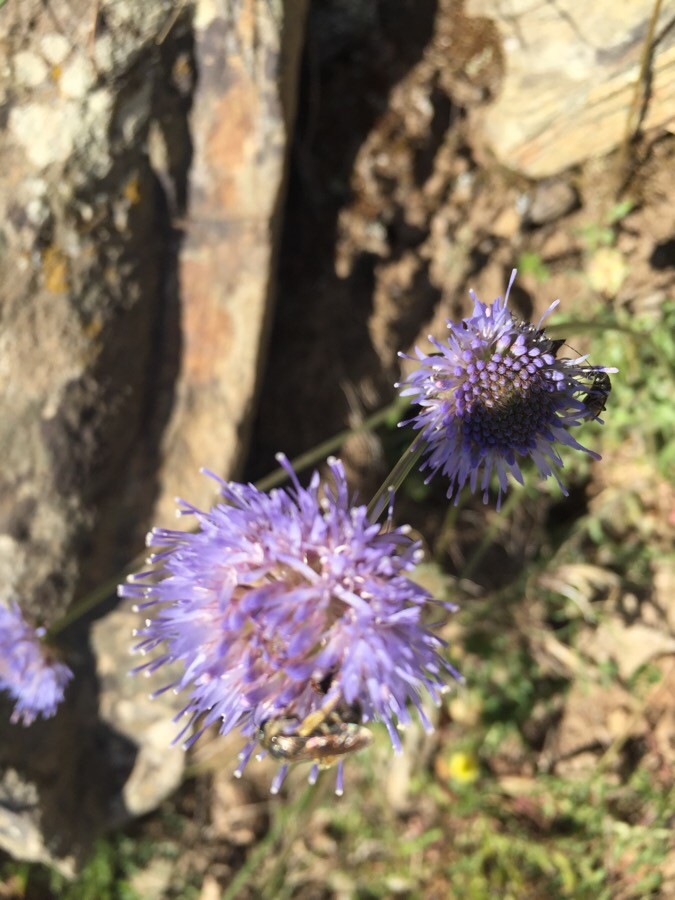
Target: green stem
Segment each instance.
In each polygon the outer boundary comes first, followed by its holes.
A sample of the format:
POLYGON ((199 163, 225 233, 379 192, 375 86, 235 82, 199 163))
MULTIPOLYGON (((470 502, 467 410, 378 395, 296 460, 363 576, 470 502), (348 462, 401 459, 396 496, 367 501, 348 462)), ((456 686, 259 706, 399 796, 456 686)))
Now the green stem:
POLYGON ((391 494, 397 490, 422 456, 426 446, 421 434, 418 434, 410 446, 396 464, 378 490, 369 504, 367 510, 368 517, 373 523, 377 520, 388 505, 391 494))
POLYGON ((441 527, 434 543, 432 553, 432 558, 434 562, 439 563, 442 555, 446 550, 450 537, 456 530, 458 518, 461 509, 464 504, 462 494, 457 502, 448 503, 446 513, 441 527))
POLYGON ((45 638, 47 642, 54 638, 57 634, 109 597, 114 594, 117 586, 126 576, 141 567, 145 560, 145 554, 141 554, 135 558, 123 569, 91 591, 81 601, 76 604, 60 619, 48 629, 45 638))
MULTIPOLYGON (((353 435, 373 430, 395 414, 399 416, 409 404, 399 398, 393 402, 364 420, 360 425, 342 431, 308 451, 291 460, 291 465, 297 473, 324 459, 333 452, 337 450, 353 435)), ((280 467, 256 482, 256 487, 262 491, 266 491, 284 482, 289 477, 287 472, 284 468, 280 467)))
MULTIPOLYGON (((409 403, 399 398, 363 421, 359 426, 342 431, 308 451, 290 461, 295 472, 301 472, 340 448, 352 435, 373 430, 395 414, 399 418, 409 403)), ((129 574, 137 570, 144 565, 147 556, 143 553, 134 558, 126 567, 101 584, 77 603, 58 621, 47 630, 46 640, 48 641, 114 593, 118 584, 129 574)), ((280 467, 255 483, 259 491, 266 491, 284 482, 288 477, 286 470, 280 467)))

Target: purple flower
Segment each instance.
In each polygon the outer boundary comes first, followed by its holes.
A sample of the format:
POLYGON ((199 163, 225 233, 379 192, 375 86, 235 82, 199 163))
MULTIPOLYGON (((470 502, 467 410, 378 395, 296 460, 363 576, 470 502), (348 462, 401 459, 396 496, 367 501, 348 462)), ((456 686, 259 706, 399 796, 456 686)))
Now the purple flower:
POLYGON ((66 665, 51 658, 47 647, 41 640, 45 633, 43 628, 35 629, 25 621, 18 605, 14 602, 8 607, 0 606, 0 689, 7 691, 16 702, 11 721, 28 726, 40 715, 46 718, 53 716, 59 703, 63 700, 65 687, 74 675, 66 665))
MULTIPOLYGON (((387 529, 368 521, 365 506, 352 506, 341 461, 329 460, 335 486, 321 491, 318 473, 314 473, 308 488, 302 488, 285 457, 278 457, 292 479, 292 488, 264 493, 253 486, 218 480, 223 500, 206 513, 181 501, 179 514, 194 515, 199 529, 194 533, 154 529, 147 542, 160 550, 150 558, 156 569, 132 577, 119 594, 139 599, 138 608, 153 611, 137 634, 143 637, 137 649, 157 654, 141 668, 152 672, 165 663, 181 662, 183 673, 168 687, 189 692, 189 699, 181 714, 191 717, 180 738, 198 717, 203 716, 187 747, 215 721, 223 735, 237 728, 248 741, 240 756, 239 775, 260 741, 277 759, 314 761, 310 781, 314 780, 321 763, 339 762, 338 792, 342 781, 340 756, 365 744, 361 724, 377 720, 385 723, 395 750, 401 747, 396 725, 410 723, 408 704, 415 706, 425 727, 430 727, 420 701, 425 692, 437 703, 449 675, 458 676, 443 656, 444 643, 421 621, 434 600, 408 576, 422 555, 419 545, 410 539, 405 528, 387 529)), ((289 766, 283 764, 271 788, 276 793, 289 766)))
POLYGON ((449 336, 444 343, 428 337, 436 352, 428 355, 416 348, 418 367, 399 385, 401 396, 408 396, 422 409, 408 422, 421 431, 415 441, 425 443, 427 456, 421 468, 431 470, 427 482, 439 471, 449 478, 448 498, 456 498, 466 482, 474 492, 479 483, 486 503, 491 476, 495 471, 498 479, 498 507, 508 486, 508 473, 523 484, 518 457, 531 457, 542 477, 554 476, 563 492, 567 493, 554 468, 564 466, 557 446, 573 447, 599 459, 599 455, 579 444, 568 430, 600 415, 611 386, 606 374, 617 369, 586 365, 586 356, 574 359, 556 358, 565 341, 548 339, 540 325, 558 303, 553 302, 537 326, 518 321, 507 308, 508 296, 517 272, 513 269, 505 297, 485 306, 471 290, 474 306, 473 315, 458 324, 447 321, 449 336))

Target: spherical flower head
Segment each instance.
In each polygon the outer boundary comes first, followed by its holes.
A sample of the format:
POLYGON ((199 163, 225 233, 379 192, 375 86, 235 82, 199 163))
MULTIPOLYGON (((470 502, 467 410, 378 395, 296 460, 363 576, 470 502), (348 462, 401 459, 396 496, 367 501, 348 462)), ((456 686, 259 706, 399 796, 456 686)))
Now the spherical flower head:
POLYGON ((416 348, 418 367, 398 386, 421 410, 408 422, 420 431, 417 440, 426 444, 426 458, 421 468, 430 470, 428 482, 438 471, 449 479, 448 498, 456 498, 467 481, 472 492, 480 485, 485 503, 493 470, 498 478, 498 508, 508 485, 508 474, 523 484, 518 458, 531 457, 542 477, 554 476, 563 492, 567 493, 555 470, 564 465, 557 448, 562 445, 586 452, 597 460, 599 455, 581 445, 568 431, 588 419, 597 419, 611 386, 606 374, 617 369, 586 365, 586 356, 574 359, 556 358, 564 341, 548 339, 540 325, 558 303, 553 303, 537 326, 519 321, 507 310, 508 296, 517 272, 513 270, 505 296, 486 306, 470 291, 474 304, 473 315, 457 324, 447 321, 448 337, 444 343, 428 337, 436 352, 427 354, 416 348))
MULTIPOLYGON (((361 724, 377 720, 385 723, 395 749, 401 748, 396 725, 410 722, 408 704, 415 706, 427 726, 420 702, 426 692, 437 702, 449 676, 456 674, 443 655, 444 643, 421 621, 433 599, 408 577, 422 553, 403 528, 387 528, 369 521, 365 507, 351 504, 342 463, 329 459, 334 485, 321 490, 318 472, 303 489, 285 458, 279 457, 291 477, 292 487, 264 493, 253 486, 218 480, 223 500, 206 513, 182 502, 179 513, 194 515, 198 526, 196 533, 154 529, 148 537, 150 546, 161 548, 150 560, 156 568, 136 576, 119 589, 122 595, 138 598, 138 607, 153 612, 139 632, 141 652, 157 654, 142 668, 153 671, 166 663, 180 661, 183 673, 168 687, 190 694, 183 712, 191 718, 181 737, 197 717, 203 717, 187 746, 215 721, 223 735, 237 728, 248 741, 240 756, 239 775, 270 722, 281 722, 284 741, 304 747, 303 759, 311 759, 310 744, 348 744, 353 736, 342 723, 328 719, 346 713, 361 724), (316 721, 304 738, 297 737, 302 723, 316 721)), ((272 788, 277 790, 287 767, 283 766, 272 788)))
POLYGON ((13 601, 8 608, 0 605, 0 689, 7 691, 16 702, 10 721, 28 726, 39 716, 46 718, 53 716, 59 704, 63 699, 66 686, 73 676, 71 670, 64 664, 53 659, 47 647, 41 640, 45 633, 43 628, 34 628, 25 621, 18 605, 13 601))

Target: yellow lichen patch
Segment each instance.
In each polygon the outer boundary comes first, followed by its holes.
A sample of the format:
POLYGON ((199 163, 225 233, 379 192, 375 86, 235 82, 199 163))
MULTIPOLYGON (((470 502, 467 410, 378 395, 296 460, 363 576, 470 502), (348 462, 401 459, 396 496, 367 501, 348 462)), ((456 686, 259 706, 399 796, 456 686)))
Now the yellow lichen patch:
POLYGON ((181 86, 188 90, 191 84, 193 75, 191 62, 189 57, 186 53, 181 53, 176 60, 172 68, 172 81, 180 88, 181 86))
POLYGON ((62 73, 62 67, 59 65, 53 65, 51 68, 50 75, 53 82, 57 84, 60 80, 62 73))
POLYGON ((42 252, 42 261, 44 280, 44 284, 47 290, 53 293, 62 293, 66 291, 68 287, 68 272, 67 259, 60 249, 54 246, 49 246, 42 252))
POLYGON ((138 175, 133 175, 126 183, 122 192, 125 199, 132 205, 137 204, 140 200, 140 188, 138 175))
POLYGON ((103 329, 103 321, 101 315, 96 315, 84 326, 83 333, 89 341, 91 341, 99 337, 103 329))
POLYGON ((103 273, 104 282, 113 289, 119 289, 120 281, 119 273, 116 267, 109 265, 104 268, 103 273))

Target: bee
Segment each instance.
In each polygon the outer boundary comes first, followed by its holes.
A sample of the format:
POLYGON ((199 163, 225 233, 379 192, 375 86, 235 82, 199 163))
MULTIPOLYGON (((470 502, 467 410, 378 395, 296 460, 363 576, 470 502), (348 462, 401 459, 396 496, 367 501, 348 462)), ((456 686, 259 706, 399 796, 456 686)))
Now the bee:
POLYGON ((594 373, 589 392, 583 397, 582 401, 585 405, 587 409, 587 417, 597 419, 606 407, 606 403, 612 388, 610 379, 608 374, 604 372, 594 373))
POLYGON ((274 758, 288 763, 313 762, 323 769, 331 767, 343 757, 369 746, 372 741, 371 731, 356 722, 357 710, 336 702, 316 711, 302 721, 291 717, 270 718, 261 725, 258 736, 259 742, 274 758))

